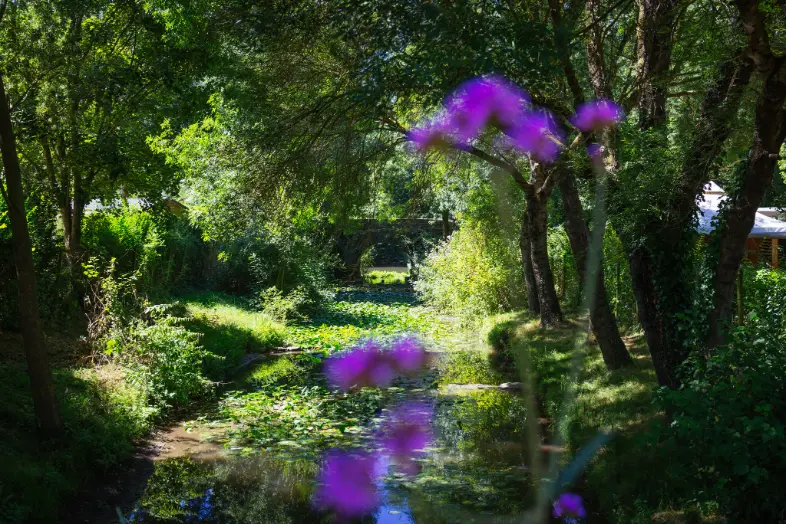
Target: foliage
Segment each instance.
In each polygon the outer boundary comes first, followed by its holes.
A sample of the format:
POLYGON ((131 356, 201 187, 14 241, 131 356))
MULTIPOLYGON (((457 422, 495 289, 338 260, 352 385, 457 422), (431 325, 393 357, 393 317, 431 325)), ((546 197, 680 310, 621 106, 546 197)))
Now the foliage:
POLYGON ((512 346, 516 336, 516 330, 520 326, 520 322, 513 320, 509 320, 493 324, 487 335, 487 342, 491 348, 489 359, 492 369, 504 373, 516 375, 516 356, 512 346))
POLYGON ((518 229, 512 221, 513 214, 509 188, 505 187, 496 194, 487 186, 480 186, 473 190, 468 197, 469 206, 458 231, 454 232, 448 241, 440 243, 429 255, 419 271, 419 277, 415 284, 415 288, 425 301, 439 310, 456 313, 466 320, 476 319, 480 316, 513 309, 523 302, 524 286, 520 250, 518 244, 518 229), (507 211, 500 215, 500 209, 507 211))
POLYGON ((325 385, 313 384, 303 386, 287 385, 258 385, 258 391, 235 396, 230 393, 221 403, 222 416, 238 425, 237 429, 230 432, 231 439, 241 444, 263 447, 282 455, 309 456, 315 458, 319 452, 333 446, 356 443, 361 435, 368 432, 367 424, 384 403, 387 396, 385 392, 372 388, 366 388, 359 392, 347 393, 330 392, 325 385))
POLYGON ((575 307, 579 305, 581 300, 581 291, 572 252, 564 226, 550 227, 547 238, 549 259, 555 281, 556 291, 561 302, 575 307))
POLYGON ((265 314, 279 321, 284 321, 301 318, 305 312, 314 308, 315 304, 304 287, 297 287, 286 295, 279 289, 275 287, 271 287, 264 290, 259 293, 258 303, 265 314))
POLYGON ((199 335, 178 325, 176 321, 170 318, 154 324, 133 330, 125 340, 119 352, 119 360, 126 363, 132 371, 131 380, 142 384, 152 405, 165 409, 183 406, 189 401, 208 393, 211 385, 202 374, 204 360, 221 358, 202 347, 199 335))
POLYGON ((89 213, 84 220, 83 243, 89 255, 105 263, 114 259, 116 270, 122 273, 136 273, 138 277, 138 287, 140 292, 162 296, 173 289, 196 285, 202 277, 202 271, 207 254, 206 246, 200 238, 199 233, 182 218, 172 215, 165 211, 156 213, 151 209, 135 209, 123 206, 119 210, 89 213))
POLYGON ((190 318, 185 324, 191 329, 201 334, 201 344, 216 355, 221 356, 218 360, 212 359, 206 363, 205 370, 208 376, 215 380, 223 380, 240 365, 244 355, 248 353, 263 352, 284 345, 287 334, 283 325, 263 312, 254 312, 242 299, 218 293, 206 293, 184 297, 185 306, 190 318))
POLYGON ((408 280, 408 275, 404 272, 377 270, 373 270, 365 273, 364 278, 365 282, 374 285, 405 285, 408 280))
POLYGON ((308 501, 312 489, 311 482, 316 466, 312 461, 283 461, 261 456, 226 461, 202 462, 189 458, 182 458, 157 462, 153 473, 137 506, 129 518, 129 522, 168 522, 200 520, 230 521, 247 524, 295 524, 301 522, 330 522, 328 515, 318 515, 308 501), (292 486, 282 490, 282 485, 292 486))
MULTIPOLYGON (((43 319, 60 326, 64 325, 73 312, 74 308, 67 291, 68 276, 55 221, 51 220, 51 205, 40 195, 30 195, 26 203, 26 215, 32 244, 39 298, 39 309, 43 319)), ((0 330, 9 329, 18 329, 17 292, 15 268, 13 264, 10 225, 5 200, 0 197, 0 330)))
POLYGON ((744 265, 741 269, 743 276, 743 305, 748 317, 756 318, 759 323, 765 322, 774 333, 782 332, 786 326, 786 273, 782 270, 763 268, 754 268, 744 265))
POLYGON ((33 427, 33 410, 28 391, 29 385, 22 367, 13 364, 0 366, 0 393, 3 399, 0 415, 4 421, 0 437, 0 460, 4 466, 0 470, 0 489, 3 495, 0 505, 0 519, 4 522, 51 522, 57 520, 61 504, 75 496, 95 472, 105 472, 121 463, 133 449, 133 441, 145 435, 150 428, 156 412, 148 406, 146 394, 126 379, 124 369, 111 365, 76 370, 66 369, 55 372, 55 382, 66 430, 63 439, 57 443, 42 442, 30 435, 28 428, 33 427))
POLYGON ((637 308, 632 286, 630 274, 627 267, 628 263, 626 253, 620 240, 613 228, 608 227, 605 234, 603 250, 604 277, 608 300, 620 328, 638 328, 637 308))
POLYGON ((488 384, 495 385, 504 382, 504 377, 491 367, 489 361, 489 355, 484 352, 476 350, 463 350, 461 351, 452 351, 440 359, 440 384, 444 385, 451 384, 488 384))
MULTIPOLYGON (((782 371, 786 362, 786 342, 782 328, 782 301, 776 318, 759 317, 754 313, 750 314, 747 325, 734 331, 728 346, 720 348, 705 358, 697 354, 686 364, 688 377, 684 388, 662 394, 664 404, 673 414, 672 432, 667 433, 670 443, 684 461, 684 468, 679 471, 694 487, 697 496, 704 500, 716 501, 723 512, 745 521, 778 519, 786 503, 782 491, 776 487, 785 482, 786 430, 786 380, 782 371)), ((761 279, 771 284, 778 281, 778 277, 761 279)))
POLYGON ((335 301, 327 304, 310 317, 309 321, 296 323, 290 326, 290 340, 298 346, 335 351, 351 345, 361 339, 371 337, 384 339, 403 333, 416 333, 429 339, 440 336, 445 328, 428 309, 421 307, 411 307, 412 298, 411 293, 392 291, 356 291, 345 289, 336 294, 335 301))
POLYGON ((149 138, 148 143, 153 150, 166 156, 168 164, 178 167, 184 178, 180 194, 189 209, 189 222, 197 227, 217 258, 208 277, 209 286, 220 291, 240 293, 259 293, 274 285, 285 294, 299 287, 306 291, 311 302, 316 303, 324 298, 322 294, 327 285, 327 276, 335 263, 326 239, 327 217, 320 205, 301 195, 275 191, 264 200, 248 189, 254 170, 248 163, 247 153, 237 135, 242 118, 235 104, 216 93, 210 97, 211 115, 177 133, 166 120, 160 134, 149 138))

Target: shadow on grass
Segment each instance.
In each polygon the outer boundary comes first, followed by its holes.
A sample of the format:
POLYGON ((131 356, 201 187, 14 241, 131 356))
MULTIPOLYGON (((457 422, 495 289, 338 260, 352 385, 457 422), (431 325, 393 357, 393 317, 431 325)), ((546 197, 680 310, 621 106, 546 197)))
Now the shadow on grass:
MULTIPOLYGON (((90 369, 78 370, 56 369, 54 373, 57 394, 65 427, 65 435, 59 440, 40 439, 36 432, 29 383, 24 366, 0 366, 0 422, 0 522, 74 522, 70 519, 58 520, 76 494, 103 476, 113 467, 128 460, 134 450, 134 442, 145 434, 150 426, 149 412, 144 398, 126 386, 121 377, 113 376, 116 370, 97 371, 90 369)), ((92 504, 105 504, 105 498, 98 496, 91 499, 92 504)))
MULTIPOLYGON (((623 337, 633 357, 632 365, 616 371, 607 371, 597 344, 586 345, 586 322, 571 321, 560 327, 546 330, 539 328, 535 320, 519 327, 514 347, 530 362, 535 388, 547 417, 554 423, 560 419, 569 454, 574 454, 602 430, 613 430, 614 436, 591 461, 576 489, 583 494, 594 511, 591 521, 643 522, 652 521, 652 514, 657 509, 673 510, 672 504, 679 504, 686 487, 674 472, 680 470, 668 448, 661 439, 664 417, 654 400, 658 384, 643 336, 623 337)), ((687 522, 691 509, 676 508, 674 522, 687 522)))

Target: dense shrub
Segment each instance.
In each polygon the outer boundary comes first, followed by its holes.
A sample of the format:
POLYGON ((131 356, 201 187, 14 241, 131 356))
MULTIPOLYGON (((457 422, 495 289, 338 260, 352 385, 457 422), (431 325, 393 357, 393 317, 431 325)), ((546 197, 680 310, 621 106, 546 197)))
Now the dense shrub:
POLYGON ((162 409, 183 405, 189 401, 204 394, 209 391, 211 384, 203 375, 203 362, 208 359, 221 358, 202 348, 199 335, 180 326, 170 318, 153 324, 135 329, 120 352, 120 361, 126 362, 128 367, 132 370, 132 380, 140 384, 146 391, 151 404, 162 409))
POLYGON ((470 203, 458 230, 448 240, 437 244, 419 269, 419 277, 415 284, 416 291, 429 303, 439 310, 456 313, 466 319, 470 319, 515 308, 523 303, 524 287, 520 250, 518 243, 518 226, 513 216, 501 216, 499 209, 501 196, 495 194, 488 186, 479 186, 467 196, 470 203))
MULTIPOLYGON (((786 483, 786 353, 786 334, 781 326, 783 301, 777 312, 766 318, 750 314, 747 325, 734 331, 729 346, 718 349, 705 359, 703 355, 695 355, 686 365, 686 381, 683 389, 663 393, 664 406, 674 415, 668 436, 674 452, 680 454, 684 478, 690 479, 698 497, 718 501, 723 512, 743 521, 774 521, 782 516, 786 503, 783 487, 786 483)), ((769 300, 763 300, 762 305, 770 304, 769 300)))
MULTIPOLYGON (((54 210, 48 207, 40 195, 36 198, 30 197, 27 202, 27 219, 33 250, 39 300, 39 308, 42 318, 48 323, 63 324, 73 312, 75 303, 70 292, 68 269, 62 247, 62 240, 59 236, 54 210)), ((0 329, 18 329, 18 314, 16 276, 12 253, 10 226, 4 199, 0 198, 0 329)))
POLYGON ((766 321, 775 332, 786 330, 786 271, 776 269, 743 267, 743 306, 748 315, 757 317, 760 322, 766 321))
POLYGON ((204 262, 208 254, 208 249, 196 230, 183 219, 165 212, 155 213, 151 210, 142 210, 125 207, 120 209, 91 213, 84 218, 83 243, 90 256, 105 263, 113 259, 117 270, 121 273, 136 273, 139 291, 162 295, 178 287, 196 285, 201 281, 204 262))
POLYGON ((516 335, 516 331, 521 323, 513 320, 508 320, 494 324, 487 334, 487 342, 491 348, 491 352, 489 356, 489 361, 492 368, 497 371, 509 374, 516 375, 516 364, 515 353, 512 346, 516 335))

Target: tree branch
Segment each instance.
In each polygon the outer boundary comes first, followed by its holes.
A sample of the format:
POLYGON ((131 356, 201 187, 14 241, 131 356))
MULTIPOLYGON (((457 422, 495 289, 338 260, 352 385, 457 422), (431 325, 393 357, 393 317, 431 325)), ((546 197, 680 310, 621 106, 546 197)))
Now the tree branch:
MULTIPOLYGON (((519 169, 511 163, 488 153, 474 146, 462 146, 454 143, 454 148, 460 151, 463 151, 483 160, 509 174, 520 187, 527 191, 532 191, 534 188, 524 177, 519 169)), ((382 123, 386 124, 399 133, 406 135, 408 132, 400 123, 388 117, 382 118, 382 123)))

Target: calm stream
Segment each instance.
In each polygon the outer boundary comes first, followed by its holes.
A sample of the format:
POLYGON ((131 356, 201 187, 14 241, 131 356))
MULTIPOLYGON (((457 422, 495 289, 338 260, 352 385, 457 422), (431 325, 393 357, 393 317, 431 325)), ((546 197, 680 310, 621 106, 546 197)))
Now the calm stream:
MULTIPOLYGON (((434 405, 432 428, 435 440, 419 462, 419 473, 407 476, 383 463, 377 465, 384 472, 378 484, 381 504, 373 515, 366 516, 361 522, 394 523, 431 522, 484 522, 524 511, 531 503, 530 479, 527 472, 526 411, 522 400, 514 393, 492 389, 476 390, 445 387, 445 375, 456 376, 455 366, 485 365, 484 347, 458 349, 474 358, 450 358, 452 342, 432 342, 430 349, 436 349, 428 370, 415 377, 398 379, 389 389, 341 395, 326 389, 318 360, 299 354, 264 359, 237 381, 237 389, 224 395, 216 411, 186 425, 189 436, 202 443, 168 458, 166 452, 155 464, 154 472, 134 510, 125 516, 131 522, 160 523, 166 522, 265 523, 334 522, 334 516, 313 506, 311 499, 320 459, 327 447, 360 448, 371 446, 370 434, 384 422, 391 405, 416 398, 434 405)), ((401 302, 397 304, 406 312, 411 305, 401 302)))

